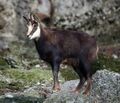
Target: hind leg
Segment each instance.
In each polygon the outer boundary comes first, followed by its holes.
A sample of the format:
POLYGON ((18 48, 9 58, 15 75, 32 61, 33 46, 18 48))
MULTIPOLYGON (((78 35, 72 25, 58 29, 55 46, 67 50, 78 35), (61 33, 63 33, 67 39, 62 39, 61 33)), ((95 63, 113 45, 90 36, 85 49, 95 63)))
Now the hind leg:
POLYGON ((90 78, 87 79, 87 84, 83 93, 85 95, 89 95, 90 90, 92 85, 92 79, 90 78))
POLYGON ((88 95, 92 85, 92 81, 91 72, 91 64, 89 62, 85 61, 81 63, 83 64, 83 66, 82 73, 85 78, 85 79, 87 82, 87 84, 83 93, 83 94, 88 95))
POLYGON ((80 79, 80 80, 77 86, 73 91, 78 94, 80 91, 80 90, 83 86, 85 82, 85 79, 81 72, 80 67, 78 66, 74 66, 73 68, 78 75, 80 79))

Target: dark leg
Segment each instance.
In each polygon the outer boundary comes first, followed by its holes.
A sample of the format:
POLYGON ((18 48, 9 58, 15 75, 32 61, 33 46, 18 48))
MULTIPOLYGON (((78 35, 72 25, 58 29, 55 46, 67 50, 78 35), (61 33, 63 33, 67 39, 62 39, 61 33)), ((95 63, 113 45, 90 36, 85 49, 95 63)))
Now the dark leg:
POLYGON ((53 86, 53 90, 58 91, 60 90, 60 87, 58 77, 59 70, 60 62, 59 62, 56 60, 55 60, 52 65, 53 78, 54 84, 53 86))
POLYGON ((85 61, 84 62, 82 61, 83 66, 82 73, 85 78, 85 79, 87 82, 87 84, 83 93, 83 94, 88 95, 91 88, 92 83, 91 74, 91 66, 89 62, 85 61))
POLYGON ((82 74, 79 66, 77 67, 73 67, 73 68, 80 78, 80 82, 79 83, 75 89, 74 91, 75 93, 79 93, 81 88, 82 88, 85 82, 85 79, 82 74))
POLYGON ((87 85, 83 93, 85 95, 89 95, 90 90, 92 85, 92 80, 93 79, 89 78, 87 80, 87 85))

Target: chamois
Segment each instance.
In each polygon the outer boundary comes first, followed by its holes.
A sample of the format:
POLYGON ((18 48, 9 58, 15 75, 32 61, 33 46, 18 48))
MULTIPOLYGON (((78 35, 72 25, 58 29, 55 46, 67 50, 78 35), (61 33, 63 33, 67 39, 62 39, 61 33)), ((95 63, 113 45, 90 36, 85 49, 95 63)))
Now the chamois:
POLYGON ((30 17, 28 18, 24 17, 27 22, 27 24, 28 30, 27 35, 30 40, 32 39, 34 42, 38 53, 41 59, 49 63, 52 68, 54 84, 53 89, 59 92, 60 88, 58 77, 59 68, 61 63, 64 62, 73 67, 73 68, 78 75, 80 79, 80 81, 76 88, 73 90, 75 93, 79 93, 80 90, 83 86, 86 80, 87 82, 87 84, 85 89, 83 93, 87 95, 88 94, 92 84, 92 78, 91 67, 91 63, 95 60, 98 50, 97 44, 95 38, 91 36, 86 33, 82 32, 65 30, 49 28, 43 28, 41 24, 41 22, 38 22, 35 15, 30 15, 30 17))

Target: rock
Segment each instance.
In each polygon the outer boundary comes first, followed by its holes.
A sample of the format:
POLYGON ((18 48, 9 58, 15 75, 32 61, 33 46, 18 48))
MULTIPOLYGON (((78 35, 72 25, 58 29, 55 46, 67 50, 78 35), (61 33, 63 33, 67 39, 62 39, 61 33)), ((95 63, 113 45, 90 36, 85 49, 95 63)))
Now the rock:
MULTIPOLYGON (((114 41, 119 42, 120 38, 119 34, 120 22, 120 17, 119 12, 120 14, 120 7, 119 9, 120 3, 120 1, 118 0, 105 0, 107 1, 101 0, 56 0, 52 0, 54 7, 55 10, 54 11, 53 21, 52 25, 53 25, 58 28, 69 29, 80 30, 85 31, 91 34, 91 35, 95 35, 99 36, 100 40, 103 41, 110 39, 112 39, 108 41, 114 41)), ((1 32, 0 38, 4 38, 8 40, 6 41, 11 41, 16 40, 19 38, 25 38, 23 34, 27 31, 26 30, 25 24, 23 19, 23 15, 28 15, 28 14, 31 10, 34 11, 37 9, 40 9, 41 11, 40 7, 37 2, 35 2, 27 0, 14 0, 16 1, 11 0, 7 1, 8 0, 0 0, 0 30, 1 28, 0 34, 1 32), (33 5, 38 5, 37 7, 33 7, 33 5)))
POLYGON ((27 14, 26 13, 26 12, 30 12, 29 5, 28 1, 30 0, 22 0, 24 1, 18 0, 8 0, 10 1, 6 0, 0 0, 0 35, 1 33, 0 38, 1 38, 6 41, 8 42, 13 41, 17 41, 18 39, 19 38, 25 36, 23 35, 26 29, 24 24, 23 15, 27 14))
POLYGON ((70 93, 70 89, 75 87, 75 85, 79 82, 78 80, 74 80, 70 81, 67 82, 62 85, 62 91, 57 93, 53 93, 50 97, 46 99, 44 103, 119 103, 120 99, 120 74, 108 71, 109 70, 100 70, 102 71, 97 71, 93 76, 93 85, 89 96, 87 96, 87 97, 82 94, 82 90, 79 95, 73 94, 75 93, 70 93))
POLYGON ((13 95, 13 98, 10 98, 10 97, 0 96, 0 103, 43 103, 44 99, 39 97, 39 98, 31 97, 32 96, 16 95, 14 94, 14 95, 13 94, 10 94, 11 96, 13 95), (14 95, 15 95, 15 96, 14 95))
POLYGON ((0 4, 0 12, 4 10, 4 6, 0 4))
POLYGON ((96 35, 99 36, 100 41, 103 42, 107 41, 108 42, 113 42, 111 41, 119 42, 120 40, 119 31, 120 33, 120 14, 120 1, 118 0, 68 0, 52 0, 54 5, 55 10, 53 18, 53 25, 56 27, 64 29, 69 29, 81 31, 84 31, 92 35, 96 35))
POLYGON ((38 64, 34 66, 37 68, 40 68, 40 65, 38 64))
MULTIPOLYGON (((57 28, 68 29, 84 31, 92 35, 97 35, 99 38, 100 42, 120 42, 120 38, 119 34, 120 30, 120 18, 120 0, 68 0, 52 0, 54 7, 54 14, 52 20, 53 21, 51 25, 56 27, 57 28)), ((13 41, 18 40, 19 37, 22 41, 25 37, 26 30, 25 23, 23 19, 23 15, 28 15, 29 12, 39 10, 37 11, 41 10, 40 7, 40 6, 37 1, 21 0, 4 0, 0 0, 0 38, 2 38, 6 40, 7 41, 13 41), (35 5, 34 7, 32 6, 35 5)))
POLYGON ((16 39, 16 36, 12 34, 15 34, 17 29, 16 15, 14 6, 12 1, 10 0, 9 1, 7 0, 2 1, 4 0, 0 0, 0 19, 1 17, 0 24, 0 30, 1 28, 0 32, 1 36, 0 34, 0 38, 2 38, 6 40, 11 41, 16 39))
POLYGON ((115 54, 114 54, 111 56, 115 59, 118 59, 118 56, 115 54))
POLYGON ((4 28, 6 23, 3 17, 0 16, 0 29, 3 29, 4 28))
POLYGON ((3 101, 9 101, 5 103, 20 103, 18 102, 22 103, 24 102, 27 103, 44 103, 42 102, 46 99, 46 95, 49 93, 50 93, 48 89, 44 89, 47 87, 44 87, 44 88, 39 85, 40 86, 36 85, 32 87, 30 87, 26 89, 22 92, 12 93, 14 92, 5 93, 5 95, 0 96, 0 103, 3 103, 3 101))
POLYGON ((96 73, 95 74, 93 77, 93 85, 92 90, 90 95, 90 99, 94 99, 95 101, 95 98, 97 102, 98 100, 98 103, 111 103, 109 102, 115 103, 119 103, 120 99, 120 74, 112 72, 110 72, 107 70, 101 70, 103 71, 99 71, 96 73))
POLYGON ((3 56, 5 55, 3 55, 6 51, 10 51, 10 50, 7 43, 6 43, 1 40, 0 43, 0 55, 3 56))
POLYGON ((17 25, 17 29, 15 34, 15 36, 16 34, 19 39, 20 40, 24 40, 25 38, 25 34, 27 29, 25 23, 24 18, 23 20, 23 16, 24 16, 28 15, 31 11, 30 5, 28 4, 30 4, 30 0, 15 0, 15 7, 14 5, 15 9, 15 10, 17 21, 16 20, 17 25))
POLYGON ((28 14, 32 11, 33 13, 36 9, 40 9, 41 11, 40 6, 39 4, 38 6, 38 2, 34 2, 34 0, 33 1, 27 0, 8 0, 10 1, 6 0, 0 0, 0 35, 1 33, 0 38, 1 38, 5 41, 10 42, 12 41, 23 40, 25 39, 25 34, 27 29, 26 28, 25 22, 23 18, 23 16, 29 15, 28 14), (35 8, 32 6, 35 5, 35 8))
POLYGON ((93 76, 93 83, 91 91, 89 96, 85 96, 82 94, 83 90, 83 88, 80 93, 80 94, 77 95, 77 94, 70 92, 71 89, 76 87, 77 83, 78 85, 79 80, 74 80, 68 81, 63 84, 60 92, 52 92, 52 84, 47 84, 41 85, 43 84, 37 84, 31 87, 27 87, 24 91, 14 93, 10 92, 4 94, 6 95, 0 96, 0 102, 2 103, 1 100, 5 101, 6 99, 10 101, 8 103, 14 102, 16 103, 19 101, 24 101, 22 100, 29 102, 45 103, 119 103, 120 99, 120 74, 108 71, 109 70, 99 70, 101 71, 97 71, 93 76))
POLYGON ((13 98, 15 96, 11 95, 13 94, 7 93, 6 92, 5 97, 9 98, 13 98))

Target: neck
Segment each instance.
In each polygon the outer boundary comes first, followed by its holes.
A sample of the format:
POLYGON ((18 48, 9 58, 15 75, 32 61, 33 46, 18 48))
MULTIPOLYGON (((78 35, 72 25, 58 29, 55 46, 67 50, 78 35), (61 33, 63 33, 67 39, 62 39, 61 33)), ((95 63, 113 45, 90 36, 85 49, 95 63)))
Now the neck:
POLYGON ((40 31, 40 37, 34 39, 34 42, 38 43, 37 42, 42 40, 44 36, 44 32, 42 27, 40 23, 39 25, 40 31))
POLYGON ((35 44, 36 49, 39 55, 41 53, 44 47, 45 43, 44 37, 43 30, 41 30, 41 36, 40 37, 33 40, 35 44))

